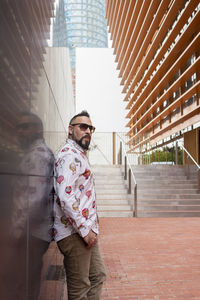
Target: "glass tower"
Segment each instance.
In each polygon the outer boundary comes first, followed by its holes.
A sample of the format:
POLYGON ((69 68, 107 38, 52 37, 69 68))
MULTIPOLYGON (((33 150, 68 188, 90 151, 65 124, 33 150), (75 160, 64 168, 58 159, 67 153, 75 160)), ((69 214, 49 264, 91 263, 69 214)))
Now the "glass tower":
POLYGON ((65 11, 64 0, 56 0, 55 3, 55 8, 53 22, 53 39, 52 43, 53 47, 67 47, 67 28, 65 15, 65 11))
POLYGON ((75 88, 75 70, 76 56, 75 58, 76 50, 75 52, 76 47, 95 48, 104 48, 108 46, 107 35, 107 29, 105 15, 105 0, 64 0, 65 4, 65 12, 67 27, 67 44, 69 48, 70 54, 71 63, 74 85, 75 88))

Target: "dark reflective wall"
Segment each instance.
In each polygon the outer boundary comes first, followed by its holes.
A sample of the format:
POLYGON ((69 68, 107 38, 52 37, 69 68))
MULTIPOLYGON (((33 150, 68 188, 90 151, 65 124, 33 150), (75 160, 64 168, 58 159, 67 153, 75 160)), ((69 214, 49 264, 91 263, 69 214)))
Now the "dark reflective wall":
MULTIPOLYGON (((0 108, 1 112, 0 121, 0 183, 1 187, 0 218, 1 237, 0 256, 0 298, 6 300, 43 300, 40 295, 41 273, 44 262, 44 257, 52 238, 52 225, 53 217, 52 210, 53 198, 52 193, 54 156, 53 152, 59 145, 58 134, 62 137, 63 142, 66 134, 65 121, 59 111, 59 106, 56 99, 56 88, 51 86, 51 78, 48 78, 48 68, 45 69, 46 60, 51 66, 51 61, 47 58, 47 42, 50 30, 50 19, 53 13, 54 1, 50 0, 0 0, 0 108)), ((54 300, 58 299, 55 293, 54 300)))

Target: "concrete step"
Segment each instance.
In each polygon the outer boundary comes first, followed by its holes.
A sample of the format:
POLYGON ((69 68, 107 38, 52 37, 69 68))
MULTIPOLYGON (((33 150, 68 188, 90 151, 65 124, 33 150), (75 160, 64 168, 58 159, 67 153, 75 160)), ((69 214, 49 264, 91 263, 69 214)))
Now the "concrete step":
POLYGON ((107 189, 105 190, 103 186, 101 189, 96 189, 96 194, 100 196, 101 195, 117 195, 115 194, 126 195, 127 193, 127 191, 126 190, 122 188, 123 189, 107 189))
POLYGON ((173 170, 169 171, 165 171, 151 170, 142 171, 133 169, 133 173, 137 176, 137 175, 146 174, 146 176, 153 174, 151 175, 156 176, 160 176, 158 175, 167 176, 174 176, 172 175, 186 176, 186 173, 182 171, 173 170))
POLYGON ((100 218, 105 217, 110 217, 114 218, 115 217, 117 218, 124 217, 126 218, 133 217, 133 212, 131 211, 110 211, 104 210, 106 211, 100 211, 99 210, 98 215, 100 218))
POLYGON ((98 207, 102 205, 108 204, 109 205, 120 205, 122 204, 129 205, 129 201, 125 199, 98 199, 98 207))
POLYGON ((95 183, 95 187, 96 191, 104 189, 105 193, 106 193, 107 190, 125 190, 125 186, 124 182, 122 182, 118 184, 99 184, 99 181, 96 185, 95 183))
MULTIPOLYGON (((169 184, 167 183, 162 183, 158 182, 156 183, 157 182, 149 184, 144 183, 146 184, 141 184, 141 186, 138 182, 138 190, 142 190, 147 189, 151 190, 151 188, 158 189, 165 189, 169 187, 169 184)), ((185 183, 184 185, 184 189, 188 189, 192 190, 194 189, 198 190, 198 184, 191 184, 185 183)), ((178 183, 176 184, 170 184, 170 189, 182 189, 183 185, 178 183)))
POLYGON ((138 206, 138 208, 143 207, 147 205, 200 205, 200 200, 196 199, 197 200, 189 199, 180 199, 172 200, 174 199, 168 200, 163 199, 161 200, 152 200, 146 199, 148 200, 139 200, 137 204, 138 206))
POLYGON ((187 180, 187 177, 184 175, 178 175, 174 174, 170 176, 163 176, 163 174, 157 175, 156 176, 153 174, 149 174, 149 177, 148 175, 144 173, 140 174, 136 174, 134 173, 136 179, 137 180, 135 181, 146 180, 150 179, 155 181, 159 180, 163 180, 163 181, 168 179, 169 180, 187 180))
POLYGON ((121 200, 132 199, 133 197, 133 195, 119 194, 98 194, 98 193, 96 194, 98 202, 100 200, 107 200, 105 199, 112 200, 121 200))
POLYGON ((114 178, 107 180, 103 179, 99 180, 101 179, 96 179, 95 177, 95 186, 100 185, 115 185, 115 186, 120 184, 124 185, 124 181, 121 177, 119 178, 114 178))
MULTIPOLYGON (((177 188, 177 186, 174 190, 172 187, 172 190, 170 185, 170 188, 167 189, 163 187, 163 188, 152 189, 148 189, 148 195, 161 194, 169 194, 173 195, 173 194, 177 195, 184 194, 199 194, 199 198, 200 196, 199 191, 197 189, 193 189, 177 188)), ((145 188, 145 192, 141 186, 141 190, 138 186, 138 197, 145 195, 147 192, 145 188)))
POLYGON ((200 199, 200 195, 198 194, 167 194, 154 194, 144 193, 139 195, 138 196, 138 202, 139 200, 152 199, 158 200, 161 199, 174 199, 172 200, 179 199, 200 199))
POLYGON ((105 204, 103 205, 98 205, 98 212, 103 211, 128 211, 132 209, 130 207, 127 203, 127 205, 122 204, 114 205, 105 204))
POLYGON ((138 211, 137 217, 142 217, 146 218, 150 217, 154 217, 154 218, 158 217, 162 218, 163 217, 172 217, 170 218, 177 217, 200 217, 200 211, 174 211, 170 210, 168 211, 138 211))
POLYGON ((171 205, 144 205, 141 209, 140 205, 138 209, 144 211, 177 211, 199 211, 200 213, 200 205, 174 205, 172 202, 171 205))
MULTIPOLYGON (((174 184, 183 184, 181 185, 188 184, 197 184, 197 180, 181 180, 171 179, 171 180, 168 178, 162 179, 161 180, 159 176, 159 183, 162 184, 167 184, 165 185, 174 184)), ((148 184, 147 185, 155 184, 158 182, 154 180, 150 179, 152 178, 146 179, 148 178, 143 178, 142 180, 142 178, 138 180, 137 179, 137 184, 139 185, 137 186, 145 184, 144 185, 148 184)))

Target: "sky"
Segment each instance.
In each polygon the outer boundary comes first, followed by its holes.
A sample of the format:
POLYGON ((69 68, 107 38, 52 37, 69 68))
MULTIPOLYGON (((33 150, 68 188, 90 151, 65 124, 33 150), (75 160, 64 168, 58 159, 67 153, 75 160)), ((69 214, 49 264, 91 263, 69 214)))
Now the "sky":
POLYGON ((125 117, 128 112, 125 107, 128 103, 123 101, 124 96, 121 92, 123 87, 120 84, 120 78, 118 78, 118 72, 116 69, 117 64, 114 62, 115 58, 112 48, 77 48, 76 51, 76 112, 78 113, 84 109, 88 111, 91 117, 92 122, 96 128, 96 132, 126 132, 128 128, 124 126, 129 122, 125 117))

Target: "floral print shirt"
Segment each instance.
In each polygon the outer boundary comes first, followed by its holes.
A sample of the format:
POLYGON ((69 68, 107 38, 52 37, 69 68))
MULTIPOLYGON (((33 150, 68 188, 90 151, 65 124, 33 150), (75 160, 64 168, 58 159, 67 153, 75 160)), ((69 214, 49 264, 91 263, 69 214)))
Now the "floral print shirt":
POLYGON ((51 194, 53 187, 53 179, 54 157, 53 153, 47 146, 43 139, 36 139, 23 155, 22 159, 18 167, 18 175, 14 177, 13 186, 13 210, 11 214, 11 226, 10 230, 13 238, 18 239, 22 238, 27 235, 27 223, 29 226, 29 234, 34 236, 42 240, 50 242, 52 239, 53 217, 53 200, 51 194))
POLYGON ((66 144, 58 154, 55 163, 54 176, 55 174, 55 185, 54 183, 55 193, 54 212, 55 216, 54 223, 54 230, 55 240, 58 241, 74 233, 79 233, 81 237, 85 237, 91 229, 98 234, 99 229, 96 202, 96 197, 94 185, 94 176, 91 170, 87 154, 74 140, 68 139, 66 144))

